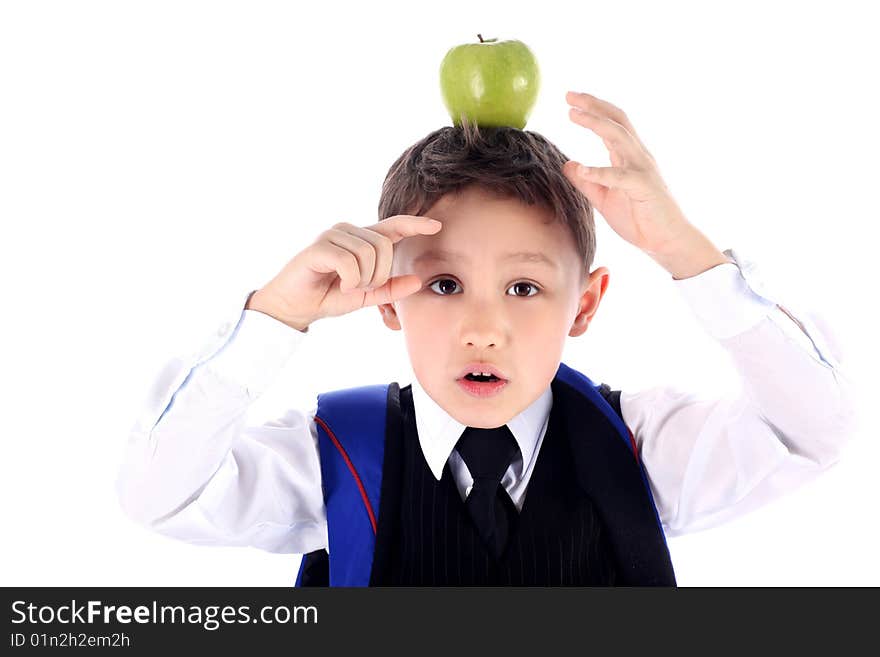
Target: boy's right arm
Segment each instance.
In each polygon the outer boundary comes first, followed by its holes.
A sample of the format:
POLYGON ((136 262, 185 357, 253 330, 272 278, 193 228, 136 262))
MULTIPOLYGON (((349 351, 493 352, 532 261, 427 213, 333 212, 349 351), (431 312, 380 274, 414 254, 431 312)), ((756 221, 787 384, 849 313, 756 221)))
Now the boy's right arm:
POLYGON ((265 390, 306 335, 259 311, 243 309, 240 302, 217 334, 226 341, 211 340, 201 354, 188 359, 172 358, 157 378, 129 438, 116 487, 122 508, 131 519, 161 534, 196 544, 255 547, 277 553, 305 553, 326 546, 327 536, 313 408, 307 416, 295 409, 261 426, 244 426, 248 407, 265 390))
POLYGON ((250 294, 227 341, 190 360, 172 359, 155 383, 145 408, 132 430, 116 485, 121 505, 129 517, 158 532, 193 543, 221 545, 248 545, 274 552, 306 553, 328 545, 314 410, 307 416, 293 409, 275 421, 253 427, 245 426, 247 409, 277 375, 314 320, 345 314, 366 306, 392 302, 420 290, 423 284, 416 275, 391 276, 394 244, 409 236, 435 234, 443 225, 424 216, 396 215, 366 228, 341 223, 322 233, 314 243, 295 256, 268 284, 250 294))

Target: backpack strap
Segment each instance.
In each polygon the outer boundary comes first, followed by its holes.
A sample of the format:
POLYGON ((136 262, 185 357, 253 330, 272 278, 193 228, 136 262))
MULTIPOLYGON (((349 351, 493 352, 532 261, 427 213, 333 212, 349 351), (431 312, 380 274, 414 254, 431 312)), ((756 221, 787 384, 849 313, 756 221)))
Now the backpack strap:
POLYGON ((639 461, 639 455, 637 446, 632 431, 628 428, 623 421, 623 416, 620 404, 620 400, 621 390, 612 390, 608 384, 603 383, 598 386, 592 385, 602 397, 615 412, 623 424, 629 436, 629 444, 637 461, 639 461))
POLYGON ((622 418, 622 413, 620 407, 620 390, 612 390, 608 384, 603 383, 598 386, 597 390, 603 397, 614 409, 618 415, 622 418))
POLYGON ((322 549, 303 556, 296 586, 368 586, 372 567, 379 511, 385 440, 388 384, 347 389, 319 394, 315 421, 318 437, 323 492, 327 516, 329 553, 322 549))
POLYGON ((620 405, 620 390, 613 390, 606 384, 596 385, 584 374, 561 363, 556 376, 560 379, 588 397, 603 413, 617 430, 620 437, 630 448, 638 465, 642 480, 653 508, 656 523, 664 537, 662 526, 644 466, 639 457, 637 445, 632 432, 624 422, 620 405))
POLYGON ((324 547, 309 553, 303 554, 299 571, 296 578, 294 587, 324 587, 329 586, 329 555, 324 547))

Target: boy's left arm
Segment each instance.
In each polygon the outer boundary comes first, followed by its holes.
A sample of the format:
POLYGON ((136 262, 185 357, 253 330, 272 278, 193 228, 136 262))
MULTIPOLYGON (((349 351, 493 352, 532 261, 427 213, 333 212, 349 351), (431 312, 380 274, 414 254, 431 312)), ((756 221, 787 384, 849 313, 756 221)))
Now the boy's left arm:
POLYGON ((809 479, 837 461, 842 447, 859 426, 853 381, 841 370, 841 358, 827 324, 821 331, 809 317, 765 291, 753 264, 734 250, 721 251, 684 216, 660 176, 657 166, 622 110, 592 95, 569 92, 570 119, 600 135, 610 152, 612 167, 586 169, 573 160, 566 163, 562 172, 586 196, 616 233, 648 254, 668 271, 706 330, 722 344, 732 356, 743 383, 743 394, 737 399, 706 400, 688 392, 661 387, 634 394, 621 393, 621 407, 629 428, 633 431, 651 483, 659 513, 668 535, 676 535, 717 525, 761 505, 809 479))

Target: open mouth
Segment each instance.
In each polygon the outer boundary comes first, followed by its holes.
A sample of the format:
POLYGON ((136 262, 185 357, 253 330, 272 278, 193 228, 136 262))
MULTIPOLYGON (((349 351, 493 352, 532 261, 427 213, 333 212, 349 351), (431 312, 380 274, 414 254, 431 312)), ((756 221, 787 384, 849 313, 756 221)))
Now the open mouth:
POLYGON ((492 397, 497 394, 508 385, 508 381, 492 375, 487 376, 468 374, 457 381, 462 390, 473 397, 482 398, 492 397))
POLYGON ((500 381, 500 379, 494 375, 485 376, 481 375, 467 374, 464 378, 469 381, 482 382, 491 382, 500 381))

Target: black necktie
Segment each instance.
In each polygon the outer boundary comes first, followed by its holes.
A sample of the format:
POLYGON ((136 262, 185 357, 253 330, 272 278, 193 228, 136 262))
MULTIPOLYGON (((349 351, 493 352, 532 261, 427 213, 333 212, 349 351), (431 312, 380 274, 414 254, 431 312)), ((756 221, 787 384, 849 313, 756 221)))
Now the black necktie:
POLYGON ((486 429, 467 427, 458 442, 456 447, 474 479, 474 484, 466 500, 466 506, 481 536, 496 558, 503 554, 510 531, 518 515, 517 510, 508 493, 500 483, 502 477, 520 449, 508 427, 504 425, 493 429, 486 429))

